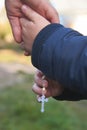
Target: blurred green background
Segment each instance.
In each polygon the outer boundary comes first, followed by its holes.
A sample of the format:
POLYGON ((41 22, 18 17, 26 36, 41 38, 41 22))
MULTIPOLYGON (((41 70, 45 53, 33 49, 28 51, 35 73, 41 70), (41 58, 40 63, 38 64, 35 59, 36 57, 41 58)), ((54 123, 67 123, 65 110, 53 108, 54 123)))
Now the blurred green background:
MULTIPOLYGON (((34 74, 36 69, 32 66, 30 57, 26 57, 23 55, 23 51, 21 50, 19 46, 14 40, 12 35, 10 26, 5 13, 5 8, 3 7, 4 3, 4 0, 0 1, 0 130, 74 130, 87 130, 87 101, 79 101, 75 102, 65 101, 57 101, 52 98, 50 98, 48 103, 45 104, 45 112, 43 113, 40 112, 41 104, 39 104, 36 100, 36 96, 32 91, 32 87, 34 80, 34 74)), ((52 0, 53 5, 56 6, 56 9, 59 10, 60 19, 61 23, 65 25, 76 29, 80 31, 85 35, 87 34, 87 29, 85 28, 87 17, 87 9, 85 5, 87 5, 87 3, 85 0, 81 0, 77 1, 73 0, 73 2, 70 0, 66 0, 60 1, 56 0, 52 0), (78 28, 76 23, 80 24, 78 28), (72 9, 74 11, 68 11, 72 9), (80 4, 84 6, 81 7, 80 4), (83 21, 80 20, 82 19, 83 21)))

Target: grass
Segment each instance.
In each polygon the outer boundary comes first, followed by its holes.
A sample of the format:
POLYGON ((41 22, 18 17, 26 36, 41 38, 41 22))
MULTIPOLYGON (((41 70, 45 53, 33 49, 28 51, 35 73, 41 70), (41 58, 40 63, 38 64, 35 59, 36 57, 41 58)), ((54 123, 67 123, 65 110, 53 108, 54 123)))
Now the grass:
POLYGON ((77 102, 65 102, 57 101, 51 98, 50 98, 48 103, 45 104, 45 112, 43 113, 40 112, 41 103, 40 105, 36 100, 36 95, 32 92, 31 88, 33 84, 33 75, 29 75, 23 74, 25 81, 24 83, 20 84, 13 85, 12 87, 9 86, 5 88, 0 90, 0 130, 36 130, 34 129, 41 130, 59 130, 83 130, 87 130, 87 122, 86 124, 87 116, 86 110, 87 108, 87 104, 85 101, 77 102))

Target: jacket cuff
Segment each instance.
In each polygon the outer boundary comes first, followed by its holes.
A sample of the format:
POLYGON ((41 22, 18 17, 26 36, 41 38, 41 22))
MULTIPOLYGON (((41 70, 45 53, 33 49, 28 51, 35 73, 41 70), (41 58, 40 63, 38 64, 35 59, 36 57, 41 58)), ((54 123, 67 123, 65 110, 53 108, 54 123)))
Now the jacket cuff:
POLYGON ((39 57, 41 53, 42 49, 42 47, 45 42, 51 35, 52 34, 54 34, 52 33, 64 26, 60 25, 62 24, 58 24, 54 23, 55 24, 51 24, 42 29, 38 34, 33 44, 31 57, 32 63, 35 67, 39 69, 39 57))
POLYGON ((70 90, 66 88, 65 89, 61 95, 59 96, 52 97, 55 98, 53 99, 60 100, 73 101, 78 101, 83 99, 83 100, 87 97, 83 97, 85 96, 81 94, 70 90))

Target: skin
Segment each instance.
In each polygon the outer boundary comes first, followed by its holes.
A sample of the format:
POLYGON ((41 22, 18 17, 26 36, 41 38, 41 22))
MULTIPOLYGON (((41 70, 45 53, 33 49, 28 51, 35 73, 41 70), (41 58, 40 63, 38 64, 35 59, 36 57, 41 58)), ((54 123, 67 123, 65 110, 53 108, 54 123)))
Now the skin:
POLYGON ((37 94, 38 95, 40 95, 38 97, 42 95, 42 86, 44 86, 46 90, 44 94, 45 94, 46 98, 47 97, 59 96, 63 91, 63 87, 57 82, 53 80, 51 80, 45 77, 43 80, 43 75, 44 77, 43 73, 40 71, 38 69, 35 75, 35 79, 34 77, 35 81, 35 83, 32 88, 33 92, 37 94))
POLYGON ((51 5, 48 1, 49 0, 14 0, 16 1, 10 0, 5 0, 5 5, 8 18, 11 25, 12 30, 14 37, 17 43, 18 41, 18 43, 22 42, 21 32, 20 17, 24 17, 21 11, 21 8, 24 3, 28 5, 37 12, 43 16, 51 22, 59 22, 58 14, 57 12, 51 5))
POLYGON ((40 15, 30 8, 30 7, 23 5, 22 7, 22 11, 26 18, 22 18, 20 19, 22 30, 22 35, 23 43, 21 44, 22 48, 24 48, 25 51, 30 53, 31 55, 32 50, 32 46, 35 39, 38 33, 45 27, 50 24, 50 22, 40 15))
MULTIPOLYGON (((32 50, 32 46, 35 39, 38 33, 45 27, 50 24, 51 24, 50 22, 40 15, 30 8, 24 5, 22 7, 22 11, 26 18, 21 18, 20 20, 22 28, 22 36, 24 43, 23 45, 22 43, 22 45, 27 52, 28 50, 31 55, 32 50), (29 12, 31 13, 28 13, 29 12)), ((46 79, 41 78, 44 76, 42 72, 41 71, 37 71, 37 73, 35 75, 35 84, 33 86, 32 90, 37 94, 40 96, 42 95, 42 87, 40 86, 44 86, 46 88, 45 95, 46 97, 57 96, 61 94, 63 90, 62 86, 57 82, 53 80, 51 80, 46 77, 44 78, 46 79)))
POLYGON ((57 23, 59 22, 59 19, 58 14, 54 7, 53 7, 49 1, 50 0, 35 0, 37 1, 33 0, 22 0, 26 5, 30 5, 28 6, 30 7, 38 13, 47 19, 49 22, 54 23, 54 22, 57 23))
POLYGON ((16 1, 10 0, 5 0, 5 5, 8 18, 11 25, 12 31, 13 34, 15 39, 17 42, 21 42, 22 41, 21 34, 21 28, 19 18, 23 16, 21 12, 22 3, 21 0, 14 0, 16 1))

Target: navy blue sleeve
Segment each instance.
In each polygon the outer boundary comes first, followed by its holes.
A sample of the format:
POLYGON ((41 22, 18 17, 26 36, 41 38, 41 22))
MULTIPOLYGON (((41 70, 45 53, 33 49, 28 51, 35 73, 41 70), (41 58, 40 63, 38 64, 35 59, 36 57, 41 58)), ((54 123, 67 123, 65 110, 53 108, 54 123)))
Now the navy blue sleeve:
MULTIPOLYGON (((56 98, 62 99, 65 98, 64 94, 69 98, 66 98, 68 101, 69 99, 70 92, 72 96, 73 94, 75 98, 74 99, 76 98, 76 100, 85 99, 87 98, 87 57, 87 36, 84 36, 78 32, 74 30, 69 28, 65 28, 65 27, 59 24, 50 24, 41 31, 36 38, 33 45, 32 54, 32 62, 34 66, 42 71, 45 75, 51 79, 58 81, 64 87, 65 91, 66 92, 62 95, 56 98), (67 92, 66 90, 68 90, 68 94, 67 92), (74 94, 75 92, 75 96, 74 94)), ((73 101, 73 98, 72 99, 73 101)))
POLYGON ((76 101, 83 100, 87 99, 87 96, 83 95, 78 92, 70 90, 66 88, 65 88, 62 94, 54 97, 53 98, 57 100, 61 100, 65 101, 63 100, 68 101, 76 101))

